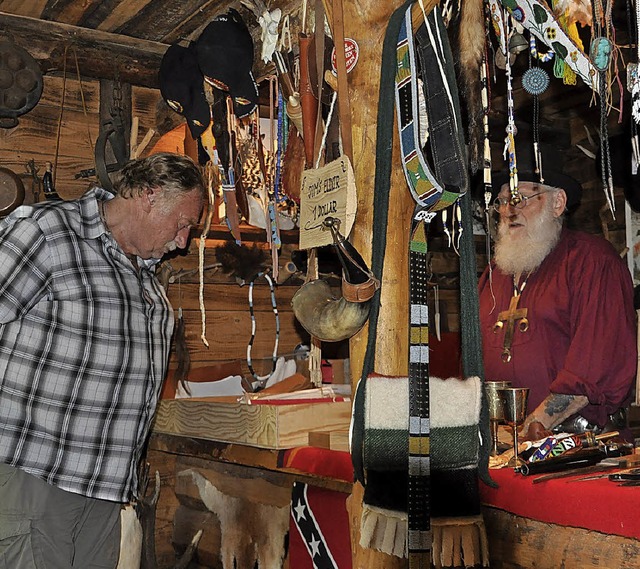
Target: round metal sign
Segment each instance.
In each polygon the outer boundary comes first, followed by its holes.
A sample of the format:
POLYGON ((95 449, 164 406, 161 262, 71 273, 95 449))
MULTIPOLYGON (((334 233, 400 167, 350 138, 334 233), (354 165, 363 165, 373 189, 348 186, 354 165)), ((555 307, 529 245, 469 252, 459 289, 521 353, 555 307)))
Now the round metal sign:
MULTIPOLYGON (((359 54, 359 48, 357 43, 352 38, 345 38, 344 43, 345 48, 346 68, 348 74, 355 66, 358 60, 359 54)), ((331 54, 331 64, 333 73, 337 75, 336 52, 335 47, 334 47, 331 54)))

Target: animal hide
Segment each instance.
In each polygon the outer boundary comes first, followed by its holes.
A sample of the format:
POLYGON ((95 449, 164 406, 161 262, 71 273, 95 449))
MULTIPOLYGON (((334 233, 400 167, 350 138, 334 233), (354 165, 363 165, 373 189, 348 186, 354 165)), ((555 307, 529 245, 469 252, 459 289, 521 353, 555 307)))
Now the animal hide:
POLYGON ((135 509, 131 503, 121 510, 121 529, 120 552, 117 569, 139 569, 141 562, 143 533, 142 528, 135 509))
POLYGON ((553 3, 553 11, 557 18, 564 16, 566 17, 566 21, 571 24, 575 23, 579 23, 583 26, 587 26, 591 27, 593 18, 591 2, 580 0, 555 0, 553 3))
POLYGON ((205 506, 219 519, 221 532, 221 548, 220 555, 223 569, 252 568, 257 563, 258 569, 280 569, 285 555, 284 543, 286 534, 289 528, 289 506, 279 507, 268 504, 257 503, 244 499, 224 494, 198 471, 190 469, 178 473, 179 477, 187 477, 197 488, 200 497, 205 506))
POLYGON ((482 167, 483 153, 483 111, 481 89, 480 72, 483 55, 485 51, 485 34, 483 0, 464 0, 462 4, 458 35, 458 59, 459 65, 460 93, 466 105, 468 121, 468 137, 470 168, 472 173, 479 171, 482 167))

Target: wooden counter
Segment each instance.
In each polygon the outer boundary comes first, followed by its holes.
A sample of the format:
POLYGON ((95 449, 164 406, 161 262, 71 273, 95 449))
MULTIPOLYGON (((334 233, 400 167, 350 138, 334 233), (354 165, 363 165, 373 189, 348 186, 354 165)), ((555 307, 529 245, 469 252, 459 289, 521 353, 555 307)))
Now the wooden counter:
MULTIPOLYGON (((243 555, 242 548, 248 545, 232 540, 242 536, 266 547, 266 542, 279 546, 287 532, 292 484, 297 481, 338 492, 357 495, 357 486, 335 477, 306 473, 282 466, 286 450, 265 449, 179 436, 154 433, 151 438, 148 456, 152 471, 158 470, 161 475, 161 490, 156 519, 156 541, 158 568, 170 567, 198 529, 204 529, 194 568, 222 568, 220 555, 225 543, 231 543, 243 555), (202 491, 204 486, 215 488, 235 510, 234 535, 224 539, 220 519, 210 509, 202 491), (259 525, 266 513, 268 521, 267 525, 259 525)), ((609 484, 606 479, 582 482, 561 479, 535 484, 532 477, 516 476, 509 468, 490 472, 500 486, 497 490, 482 486, 483 514, 487 530, 492 569, 630 569, 640 566, 640 521, 636 521, 640 510, 640 487, 624 488, 609 484)), ((238 567, 253 567, 253 559, 239 557, 238 567)), ((347 453, 336 453, 337 458, 346 460, 347 453)), ((280 565, 260 565, 290 567, 285 558, 280 565)), ((366 568, 388 566, 363 564, 366 568)))

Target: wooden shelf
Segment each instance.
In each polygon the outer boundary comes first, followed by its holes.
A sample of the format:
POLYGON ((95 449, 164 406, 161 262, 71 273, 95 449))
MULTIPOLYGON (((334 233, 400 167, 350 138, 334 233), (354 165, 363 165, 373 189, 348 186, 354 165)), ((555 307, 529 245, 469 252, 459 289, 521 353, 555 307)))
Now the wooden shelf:
MULTIPOLYGON (((243 223, 239 227, 242 242, 258 242, 267 243, 267 238, 266 230, 243 223)), ((208 233, 207 237, 211 239, 226 240, 234 240, 227 225, 223 223, 212 225, 208 233)), ((280 237, 283 244, 298 244, 299 240, 299 232, 297 228, 292 230, 280 230, 280 237)), ((191 237, 196 238, 200 237, 203 228, 193 228, 191 237)))

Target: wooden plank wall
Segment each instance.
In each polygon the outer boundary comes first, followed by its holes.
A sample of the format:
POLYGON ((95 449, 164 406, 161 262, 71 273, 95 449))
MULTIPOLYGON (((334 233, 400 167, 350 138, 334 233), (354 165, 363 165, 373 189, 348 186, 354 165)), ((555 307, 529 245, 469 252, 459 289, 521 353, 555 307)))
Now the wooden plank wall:
MULTIPOLYGON (((199 258, 199 239, 192 239, 188 253, 169 260, 165 266, 174 277, 174 282, 168 284, 168 295, 174 307, 182 309, 185 326, 185 337, 193 368, 205 367, 209 364, 240 360, 246 372, 247 346, 251 336, 252 325, 249 304, 249 285, 236 282, 235 277, 225 273, 220 269, 206 270, 203 288, 205 337, 209 346, 202 340, 203 328, 203 315, 200 304, 200 289, 197 272, 175 279, 178 273, 197 270, 199 258)), ((269 373, 276 334, 276 320, 273 311, 269 285, 263 277, 255 281, 253 289, 253 300, 256 332, 251 354, 256 373, 269 373)), ((291 300, 301 283, 297 279, 276 287, 275 295, 280 324, 278 355, 291 357, 296 346, 301 343, 309 344, 309 337, 294 317, 291 306, 291 300)), ((205 267, 217 263, 216 247, 224 245, 224 240, 207 239, 203 263, 205 267)), ((284 245, 281 264, 290 258, 291 245, 284 245)), ((178 365, 174 353, 171 367, 178 365)), ((245 246, 252 247, 248 242, 245 246)))
MULTIPOLYGON (((80 196, 96 179, 75 179, 74 175, 81 170, 94 167, 94 147, 99 131, 99 82, 86 80, 78 81, 77 78, 46 75, 44 79, 43 95, 37 105, 28 113, 20 117, 18 126, 10 129, 0 129, 0 165, 11 169, 23 179, 27 196, 31 195, 32 184, 26 168, 28 162, 34 159, 40 178, 44 172, 47 162, 56 163, 56 146, 59 132, 59 150, 55 175, 57 192, 65 199, 73 199, 80 196)), ((155 90, 135 86, 132 90, 132 113, 140 119, 139 141, 149 128, 155 128, 155 107, 160 94, 155 90)), ((152 148, 159 135, 156 135, 148 148, 152 148)))

